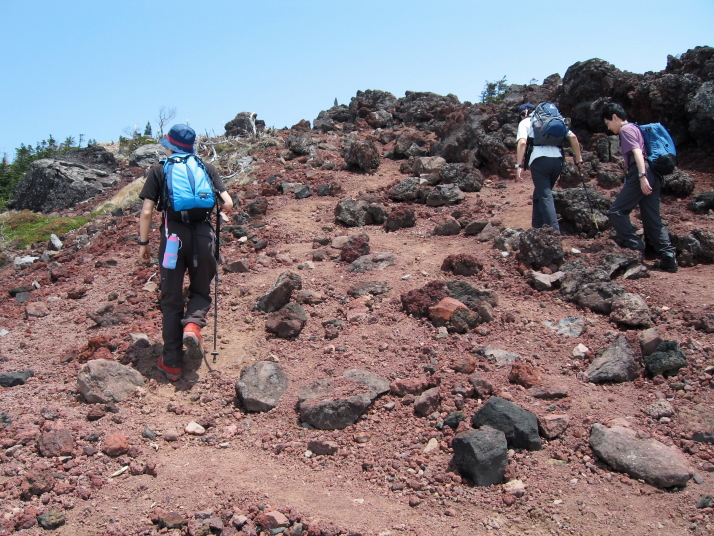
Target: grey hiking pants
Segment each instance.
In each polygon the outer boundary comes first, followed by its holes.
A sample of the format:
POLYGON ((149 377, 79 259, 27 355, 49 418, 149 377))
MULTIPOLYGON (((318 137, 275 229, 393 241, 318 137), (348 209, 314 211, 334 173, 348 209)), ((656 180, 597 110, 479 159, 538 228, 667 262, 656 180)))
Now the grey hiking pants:
POLYGON ((641 190, 637 167, 634 163, 628 170, 623 188, 613 203, 609 211, 609 216, 616 233, 616 241, 623 247, 635 250, 644 251, 645 245, 637 234, 630 220, 630 212, 639 205, 644 232, 656 251, 660 256, 667 254, 675 255, 675 249, 671 244, 668 232, 662 221, 660 214, 660 204, 661 178, 646 165, 647 178, 653 190, 651 194, 645 195, 641 190))
POLYGON ((556 157, 538 157, 530 165, 531 176, 534 184, 533 202, 532 211, 532 228, 540 228, 547 224, 560 233, 552 191, 562 171, 563 159, 556 157))
MULTIPOLYGON (((176 268, 167 269, 160 265, 160 303, 162 314, 162 332, 164 344, 164 364, 171 367, 183 367, 183 327, 189 323, 194 323, 203 328, 206 324, 206 317, 211 305, 211 283, 216 274, 217 266, 214 254, 214 233, 211 225, 206 221, 193 224, 195 228, 179 222, 168 221, 168 232, 177 234, 181 241, 176 268), (184 301, 183 288, 185 271, 189 274, 188 301, 184 301), (194 254, 198 264, 194 267, 194 254)), ((166 238, 162 228, 159 261, 163 260, 166 238)))

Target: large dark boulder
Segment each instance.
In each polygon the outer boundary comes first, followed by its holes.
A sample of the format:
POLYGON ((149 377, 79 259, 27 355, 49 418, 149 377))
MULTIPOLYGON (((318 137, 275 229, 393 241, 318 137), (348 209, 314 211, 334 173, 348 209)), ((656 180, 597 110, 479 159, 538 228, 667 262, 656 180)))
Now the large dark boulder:
POLYGON ((342 128, 341 124, 351 121, 349 108, 345 105, 336 105, 329 109, 319 112, 318 117, 313 122, 313 129, 325 132, 336 130, 340 130, 342 128))
POLYGON ((365 91, 358 91, 355 97, 352 98, 349 105, 349 112, 350 120, 353 121, 358 118, 365 118, 372 112, 382 110, 392 114, 397 106, 398 99, 391 93, 379 90, 367 90, 365 91))
POLYGON ((373 172, 379 167, 380 163, 381 155, 375 143, 370 140, 348 140, 342 150, 342 154, 346 164, 351 168, 355 168, 365 172, 373 172))
POLYGON ((451 443, 454 453, 454 462, 460 472, 470 478, 476 486, 488 486, 502 482, 505 475, 505 470, 508 463, 508 448, 505 433, 490 427, 485 426, 478 430, 467 430, 456 435, 451 443))
POLYGON ((461 103, 456 96, 451 94, 444 96, 429 92, 415 92, 407 91, 404 98, 400 99, 397 104, 396 109, 393 115, 404 123, 409 124, 415 124, 426 123, 436 121, 444 121, 449 114, 461 107, 461 103))
POLYGON ((583 233, 590 237, 611 227, 608 215, 612 200, 596 191, 593 187, 588 186, 586 191, 583 187, 552 191, 556 210, 561 217, 560 223, 561 231, 565 233, 578 234, 583 233))
POLYGON ((15 190, 13 198, 7 207, 19 210, 27 209, 36 212, 49 212, 71 208, 80 203, 91 199, 110 187, 118 181, 117 177, 99 169, 93 169, 81 164, 53 159, 41 159, 32 163, 28 171, 18 184, 15 190))
POLYGON ((98 169, 109 172, 113 171, 117 168, 118 164, 113 154, 100 145, 93 144, 86 147, 73 149, 70 150, 61 157, 63 161, 71 162, 81 164, 93 169, 98 169))
POLYGON ((225 134, 229 136, 248 137, 261 135, 265 129, 265 121, 256 119, 257 115, 255 112, 239 112, 234 119, 225 124, 225 134))
POLYGON ((492 396, 472 418, 472 427, 477 428, 487 426, 502 431, 505 435, 509 448, 535 450, 541 450, 541 440, 539 434, 537 417, 532 413, 502 398, 492 396))

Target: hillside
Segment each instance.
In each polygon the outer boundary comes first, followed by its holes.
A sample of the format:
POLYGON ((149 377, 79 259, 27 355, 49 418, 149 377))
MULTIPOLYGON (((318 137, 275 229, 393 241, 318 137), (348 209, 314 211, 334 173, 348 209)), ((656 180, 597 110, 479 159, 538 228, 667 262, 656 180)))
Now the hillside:
MULTIPOLYGON (((679 249, 681 268, 676 275, 645 269, 639 278, 622 277, 627 268, 652 267, 652 257, 637 258, 617 247, 606 227, 556 237, 565 257, 546 267, 527 265, 515 250, 519 232, 530 227, 532 181, 516 182, 512 173, 516 94, 491 107, 428 94, 411 94, 392 103, 390 125, 383 92, 359 92, 349 107, 336 107, 321 116, 336 128, 300 125, 249 139, 230 136, 202 141, 202 155, 230 176, 228 190, 239 203, 222 228, 216 363, 210 358, 174 385, 154 369, 161 341, 157 266, 138 263, 138 204, 130 197, 122 209, 63 236, 62 251, 47 253, 45 243, 7 255, 39 257, 18 268, 11 262, 0 268, 0 374, 28 372, 21 383, 1 388, 0 534, 43 534, 36 516, 49 513, 65 522, 56 527, 42 517, 57 535, 258 534, 383 536, 452 534, 703 535, 714 531, 714 412, 712 404, 714 381, 714 263, 706 261, 714 228, 711 210, 696 214, 690 207, 693 196, 714 190, 712 158, 689 138, 679 167, 691 180, 693 192, 662 195, 662 212, 674 237, 699 237, 702 251, 679 249), (504 483, 478 487, 455 467, 453 441, 491 399, 505 399, 537 416, 542 449, 509 448, 504 483), (595 453, 590 440, 595 425, 625 427, 676 452, 692 470, 685 486, 663 487, 616 470, 595 453), (298 411, 305 387, 353 369, 366 370, 390 382, 387 392, 373 399, 355 423, 335 431, 307 426, 298 411), (611 283, 645 300, 650 326, 627 324, 569 296, 563 287, 539 291, 531 269, 545 275, 575 266, 610 270, 611 283), (464 282, 492 300, 476 326, 460 330, 453 319, 443 325, 409 309, 417 290, 426 302, 452 281, 464 282), (89 403, 80 393, 77 377, 84 364, 99 359, 116 361, 138 371, 146 383, 120 402, 89 403), (262 361, 278 363, 289 379, 287 389, 270 412, 247 412, 235 388, 243 370, 262 361), (443 176, 430 155, 440 150, 459 177, 472 175, 479 184, 453 204, 394 200, 394 187, 409 177, 421 176, 420 188, 429 194, 443 176), (269 315, 254 308, 285 272, 301 282, 292 295, 307 315, 303 327, 287 339, 266 331, 269 315), (587 376, 592 363, 618 343, 629 347, 638 369, 631 381, 594 383, 587 376), (336 206, 348 199, 363 200, 368 214, 413 212, 415 222, 388 232, 376 217, 352 228, 336 220, 336 206), (676 341, 687 363, 667 376, 647 371, 641 348, 651 340, 676 341), (393 263, 364 273, 348 268, 366 253, 390 255, 393 263), (443 261, 456 254, 472 269, 471 275, 454 274, 443 261), (423 393, 436 386, 437 401, 422 400, 423 393), (467 235, 471 222, 487 228, 467 235), (556 329, 576 320, 579 330, 556 329), (453 219, 457 234, 443 234, 453 219), (249 168, 236 161, 250 155, 249 168), (377 166, 368 165, 374 147, 377 166), (346 166, 345 156, 363 168, 346 166)), ((620 173, 618 157, 603 163, 597 152, 605 133, 588 131, 580 120, 591 191, 610 201, 620 187, 601 178, 620 173)), ((93 208, 141 179, 144 170, 120 159, 116 184, 91 201, 93 208)), ((520 102, 538 94, 555 97, 560 83, 520 89, 520 102)), ((559 187, 581 190, 578 177, 567 171, 559 187)), ((156 213, 150 242, 156 255, 160 218, 156 213)), ((213 349, 214 312, 205 331, 209 351, 213 349)), ((552 240, 536 234, 538 245, 552 240)))

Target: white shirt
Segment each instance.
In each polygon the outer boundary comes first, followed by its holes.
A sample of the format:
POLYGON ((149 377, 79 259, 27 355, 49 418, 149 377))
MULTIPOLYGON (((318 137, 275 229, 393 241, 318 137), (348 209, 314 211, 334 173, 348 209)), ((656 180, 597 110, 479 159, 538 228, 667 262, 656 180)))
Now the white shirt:
MULTIPOLYGON (((543 157, 549 157, 562 158, 562 155, 560 147, 552 146, 533 146, 530 158, 528 164, 530 165, 536 158, 543 157)), ((517 133, 517 140, 526 139, 529 137, 533 137, 532 118, 529 116, 519 122, 517 133)))

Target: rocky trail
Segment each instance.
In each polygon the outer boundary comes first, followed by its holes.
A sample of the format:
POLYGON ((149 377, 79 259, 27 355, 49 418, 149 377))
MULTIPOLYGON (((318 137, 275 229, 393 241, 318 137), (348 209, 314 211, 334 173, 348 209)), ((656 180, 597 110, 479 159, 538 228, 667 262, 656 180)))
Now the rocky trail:
MULTIPOLYGON (((515 121, 512 103, 489 108, 426 93, 397 99, 381 92, 360 92, 349 106, 335 106, 310 124, 241 139, 240 124, 256 130, 255 116, 237 117, 231 136, 203 141, 203 156, 230 176, 228 190, 239 202, 223 227, 216 355, 193 367, 176 383, 167 382, 154 367, 161 348, 157 266, 138 263, 136 200, 64 236, 58 252, 41 243, 26 250, 6 250, 0 281, 0 534, 117 535, 192 534, 420 536, 450 534, 702 535, 714 532, 714 271, 712 210, 692 207, 714 189, 712 158, 692 149, 679 160, 687 194, 671 184, 661 209, 678 247, 681 268, 675 275, 651 270, 653 258, 618 249, 606 227, 594 232, 577 177, 566 171, 561 182, 563 222, 580 230, 559 236, 530 228, 532 182, 516 182, 508 170, 515 151, 508 135, 515 121), (479 113, 472 134, 492 152, 474 149, 463 130, 464 118, 479 113), (448 133, 473 162, 449 158, 448 133)), ((605 162, 598 156, 604 134, 583 135, 589 186, 600 204, 610 202, 620 187, 607 181, 619 172, 616 157, 605 162)), ((83 205, 55 212, 75 215, 117 195, 142 178, 146 165, 122 155, 112 185, 83 205)), ((215 347, 213 310, 204 333, 209 352, 215 347)), ((157 253, 159 215, 150 242, 157 253)), ((555 91, 547 84, 522 91, 555 91)))

